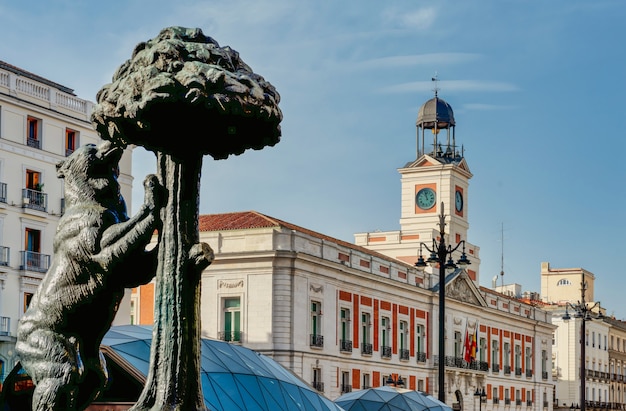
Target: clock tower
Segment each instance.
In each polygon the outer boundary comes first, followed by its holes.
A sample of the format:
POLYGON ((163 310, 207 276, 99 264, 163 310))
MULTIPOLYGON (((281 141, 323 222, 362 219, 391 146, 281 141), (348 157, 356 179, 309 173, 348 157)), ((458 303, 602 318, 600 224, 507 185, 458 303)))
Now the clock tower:
POLYGON ((478 254, 479 248, 467 242, 467 233, 469 228, 468 215, 468 203, 469 181, 472 176, 464 156, 464 151, 457 146, 455 131, 456 124, 452 107, 445 101, 438 97, 438 92, 435 88, 435 96, 423 104, 419 109, 416 124, 416 158, 398 170, 401 176, 401 197, 400 230, 396 231, 355 234, 355 243, 412 264, 416 263, 420 243, 431 245, 432 240, 439 240, 439 225, 441 212, 445 215, 446 244, 456 244, 465 239, 467 256, 472 261, 467 273, 474 281, 478 281, 478 269, 480 262, 478 254))

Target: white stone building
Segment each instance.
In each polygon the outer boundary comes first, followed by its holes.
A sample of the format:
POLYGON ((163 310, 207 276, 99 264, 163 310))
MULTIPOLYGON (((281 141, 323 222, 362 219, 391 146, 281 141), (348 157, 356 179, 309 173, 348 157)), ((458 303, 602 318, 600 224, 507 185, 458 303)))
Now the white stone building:
MULTIPOLYGON (((445 336, 438 335, 439 277, 433 269, 419 271, 415 267, 421 244, 430 246, 433 240, 439 241, 439 213, 451 210, 446 219, 446 242, 456 244, 467 238, 470 168, 455 143, 453 114, 450 106, 437 97, 422 106, 418 120, 418 158, 400 169, 402 185, 400 231, 357 234, 355 245, 254 211, 200 216, 200 240, 208 242, 216 253, 216 260, 202 275, 202 331, 204 336, 238 343, 274 358, 332 399, 347 391, 379 386, 400 378, 407 388, 420 390, 438 396, 438 346, 441 339, 445 340, 445 380, 446 402, 466 410, 548 410, 552 409, 551 339, 554 328, 550 321, 550 314, 530 302, 502 294, 479 286, 479 248, 468 242, 463 244, 471 265, 466 269, 457 268, 445 278, 446 301, 445 336), (435 128, 434 152, 425 153, 423 130, 435 128), (486 397, 481 407, 474 395, 477 389, 485 389, 486 397), (439 143, 436 136, 443 130, 449 135, 446 142, 439 143)), ((153 323, 153 283, 135 290, 136 310, 131 314, 139 324, 153 323)), ((459 247, 454 258, 459 258, 464 248, 459 247)))
MULTIPOLYGON (((89 120, 93 104, 76 96, 71 89, 4 62, 0 61, 0 384, 15 364, 14 347, 17 323, 48 267, 52 256, 52 242, 60 216, 64 213, 63 190, 63 180, 56 177, 56 164, 81 145, 100 141, 89 120)), ((131 206, 131 158, 130 150, 121 158, 119 179, 129 210, 131 206)), ((124 304, 118 317, 122 323, 128 323, 129 306, 124 304)))

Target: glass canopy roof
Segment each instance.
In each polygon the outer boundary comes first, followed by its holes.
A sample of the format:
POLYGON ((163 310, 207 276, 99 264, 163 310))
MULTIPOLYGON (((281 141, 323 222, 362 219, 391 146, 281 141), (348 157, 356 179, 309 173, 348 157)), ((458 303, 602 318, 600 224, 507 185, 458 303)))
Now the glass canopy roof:
POLYGON ((417 391, 410 390, 388 386, 372 388, 344 394, 335 400, 337 404, 344 408, 345 411, 452 411, 451 407, 431 396, 417 391))
MULTIPOLYGON (((341 411, 342 408, 318 393, 300 378, 270 358, 243 347, 216 340, 201 339, 201 381, 206 407, 213 411, 244 411, 289 410, 341 411)), ((113 326, 103 340, 102 345, 107 346, 145 376, 148 374, 152 331, 150 326, 129 326, 113 326)))

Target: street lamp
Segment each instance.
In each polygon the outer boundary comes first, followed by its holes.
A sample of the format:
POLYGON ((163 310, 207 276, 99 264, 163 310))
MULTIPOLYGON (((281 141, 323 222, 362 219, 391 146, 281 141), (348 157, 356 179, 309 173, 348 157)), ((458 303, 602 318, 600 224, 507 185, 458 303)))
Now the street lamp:
POLYGON ((486 399, 486 394, 484 388, 478 389, 480 388, 477 388, 475 394, 474 392, 474 396, 479 398, 479 411, 483 410, 482 409, 482 405, 483 399, 486 399))
POLYGON ((588 307, 585 299, 585 292, 587 289, 587 284, 584 278, 584 271, 581 275, 581 299, 575 304, 567 302, 565 314, 562 318, 565 322, 572 318, 568 311, 568 307, 574 311, 574 318, 581 318, 580 345, 581 354, 580 357, 580 369, 579 373, 580 377, 580 411, 585 411, 586 405, 586 387, 585 389, 586 379, 585 361, 586 355, 586 322, 590 320, 604 318, 600 308, 597 313, 592 312, 595 308, 600 306, 600 302, 597 302, 591 306, 588 307))
POLYGON ((427 265, 434 266, 439 265, 439 342, 438 385, 438 399, 445 404, 445 340, 444 336, 445 330, 445 282, 446 270, 452 271, 457 268, 457 264, 462 267, 469 266, 470 262, 465 253, 465 240, 461 241, 453 247, 445 244, 445 225, 444 204, 442 201, 439 219, 439 243, 433 238, 431 247, 424 243, 420 243, 419 257, 415 265, 419 271, 423 271, 427 265), (456 265, 452 259, 452 253, 457 250, 462 245, 462 254, 456 265), (422 247, 426 248, 430 253, 429 259, 425 261, 422 254, 422 247))

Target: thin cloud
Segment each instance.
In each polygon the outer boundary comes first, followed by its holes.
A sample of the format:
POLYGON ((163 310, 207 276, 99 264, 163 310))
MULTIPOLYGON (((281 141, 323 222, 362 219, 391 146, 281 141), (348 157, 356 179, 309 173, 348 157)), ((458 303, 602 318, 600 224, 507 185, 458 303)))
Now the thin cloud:
POLYGON ((394 9, 388 9, 383 13, 383 17, 388 25, 404 28, 427 30, 435 24, 437 17, 437 9, 434 7, 425 7, 411 11, 393 8, 394 9))
MULTIPOLYGON (((438 87, 447 91, 445 92, 511 92, 520 90, 517 86, 511 83, 491 81, 467 80, 448 80, 448 81, 438 81, 438 87)), ((427 92, 433 89, 433 81, 419 81, 415 82, 404 83, 382 88, 378 90, 383 93, 404 93, 427 92)))
POLYGON ((479 59, 478 58, 482 55, 474 53, 458 53, 453 52, 449 53, 433 53, 412 55, 394 56, 372 59, 358 63, 360 68, 369 69, 374 69, 394 67, 402 67, 424 65, 434 65, 438 67, 447 65, 463 63, 479 59))

